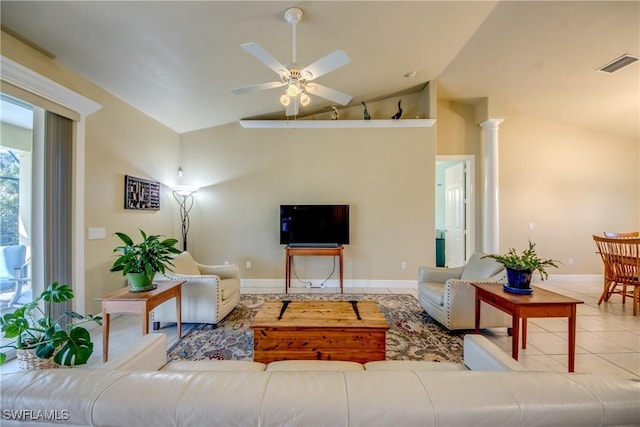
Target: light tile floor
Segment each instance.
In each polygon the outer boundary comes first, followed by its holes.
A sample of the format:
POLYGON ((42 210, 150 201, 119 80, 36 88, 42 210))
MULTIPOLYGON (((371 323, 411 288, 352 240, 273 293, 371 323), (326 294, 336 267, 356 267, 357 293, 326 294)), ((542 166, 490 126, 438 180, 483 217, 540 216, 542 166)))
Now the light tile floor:
MULTIPOLYGON (((640 316, 633 317, 631 303, 623 305, 619 295, 613 296, 610 302, 596 305, 602 289, 602 282, 560 282, 546 281, 535 285, 584 301, 578 308, 576 362, 576 372, 600 374, 640 380, 640 316)), ((529 319, 527 349, 520 350, 519 361, 529 369, 566 372, 567 368, 567 320, 559 318, 529 319)), ((140 316, 124 315, 112 320, 110 340, 110 358, 120 354, 141 336, 140 316)), ((410 294, 417 298, 417 288, 345 288, 345 293, 364 293, 369 294, 392 293, 410 294)), ((507 353, 511 353, 511 339, 503 328, 482 331, 492 341, 507 353)), ((93 329, 92 334, 95 349, 88 366, 100 365, 102 358, 102 335, 100 329, 93 329)), ((242 293, 282 293, 284 288, 242 288, 242 293)), ((336 288, 311 289, 293 287, 290 292, 317 293, 329 293, 336 292, 336 288)), ((168 335, 169 345, 176 342, 176 326, 167 326, 158 331, 168 335)), ((1 372, 9 372, 17 370, 17 363, 9 362, 2 367, 1 372)))

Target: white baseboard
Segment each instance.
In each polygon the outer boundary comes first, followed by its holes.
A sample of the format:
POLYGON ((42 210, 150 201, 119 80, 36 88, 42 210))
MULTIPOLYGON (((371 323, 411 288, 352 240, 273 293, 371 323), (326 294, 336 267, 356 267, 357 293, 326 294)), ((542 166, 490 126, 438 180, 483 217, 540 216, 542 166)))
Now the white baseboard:
MULTIPOLYGON (((363 279, 358 279, 354 280, 344 280, 344 288, 417 288, 417 281, 413 280, 385 280, 363 279)), ((550 274, 548 280, 552 282, 598 282, 603 280, 603 274, 550 274)), ((241 287, 248 288, 282 288, 284 292, 284 279, 241 279, 241 287)), ((325 282, 324 287, 331 288, 339 288, 339 280, 332 279, 325 282)), ((307 285, 292 279, 291 287, 296 288, 302 288, 307 287, 307 285)), ((311 281, 316 288, 323 280, 323 279, 312 279, 311 281)))
POLYGON ((549 274, 548 280, 556 282, 597 282, 603 280, 603 274, 549 274))
MULTIPOLYGON (((417 288, 417 281, 409 280, 344 280, 344 288, 417 288)), ((282 288, 284 292, 284 279, 241 279, 241 287, 248 288, 282 288)), ((324 287, 331 288, 339 288, 339 280, 329 280, 324 283, 324 287)), ((302 288, 307 287, 306 284, 292 280, 291 285, 292 288, 302 288)), ((311 281, 316 288, 323 280, 322 279, 312 279, 311 281)))

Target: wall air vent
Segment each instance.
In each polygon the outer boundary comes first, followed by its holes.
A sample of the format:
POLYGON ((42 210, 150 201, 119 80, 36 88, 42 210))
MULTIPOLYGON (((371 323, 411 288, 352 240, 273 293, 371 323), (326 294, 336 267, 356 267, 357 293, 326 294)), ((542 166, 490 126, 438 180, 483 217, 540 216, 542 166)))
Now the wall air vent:
POLYGON ((637 61, 640 58, 630 55, 626 54, 597 69, 597 71, 607 72, 608 73, 612 73, 616 72, 625 67, 637 61))

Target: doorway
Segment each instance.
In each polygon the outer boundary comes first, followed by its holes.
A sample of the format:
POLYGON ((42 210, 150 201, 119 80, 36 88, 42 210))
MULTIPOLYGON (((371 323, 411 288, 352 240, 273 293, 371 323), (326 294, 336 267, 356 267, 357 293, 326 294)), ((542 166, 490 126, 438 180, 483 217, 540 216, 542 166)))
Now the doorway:
POLYGON ((436 199, 435 203, 436 211, 436 266, 456 267, 464 265, 475 249, 475 156, 471 155, 436 156, 436 199))

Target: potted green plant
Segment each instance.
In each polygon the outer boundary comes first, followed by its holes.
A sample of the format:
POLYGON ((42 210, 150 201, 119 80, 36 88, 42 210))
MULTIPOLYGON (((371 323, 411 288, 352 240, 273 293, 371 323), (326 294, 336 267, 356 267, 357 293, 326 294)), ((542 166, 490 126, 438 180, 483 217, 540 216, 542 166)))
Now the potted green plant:
MULTIPOLYGON (((0 317, 0 329, 5 340, 15 338, 15 341, 2 345, 0 348, 16 348, 19 365, 22 369, 34 369, 52 367, 59 365, 71 366, 86 364, 93 351, 93 346, 89 332, 80 325, 89 322, 95 322, 100 326, 102 322, 102 317, 90 315, 84 316, 73 311, 66 311, 56 319, 48 315, 53 312, 54 305, 70 301, 74 296, 71 286, 53 281, 35 300, 20 307, 12 312, 0 317), (62 326, 61 321, 65 316, 71 320, 62 326)), ((8 355, 4 352, 0 352, 0 365, 6 361, 8 355)))
POLYGON ((178 242, 175 238, 161 239, 161 235, 147 235, 142 229, 140 231, 143 240, 139 243, 134 243, 131 237, 124 233, 119 232, 115 233, 125 245, 114 248, 114 252, 120 254, 110 269, 111 272, 122 271, 123 276, 127 276, 129 284, 130 291, 135 292, 147 291, 153 289, 153 280, 157 272, 164 273, 165 267, 169 265, 173 266, 170 260, 172 254, 178 254, 182 252, 173 246, 178 242))
POLYGON ((504 255, 491 254, 483 256, 483 258, 490 258, 504 265, 507 271, 508 286, 515 289, 520 289, 529 290, 532 274, 536 270, 540 275, 542 280, 548 279, 548 274, 545 268, 552 267, 557 268, 559 261, 551 259, 544 259, 539 256, 535 249, 535 244, 529 241, 529 247, 519 255, 513 247, 504 255))

